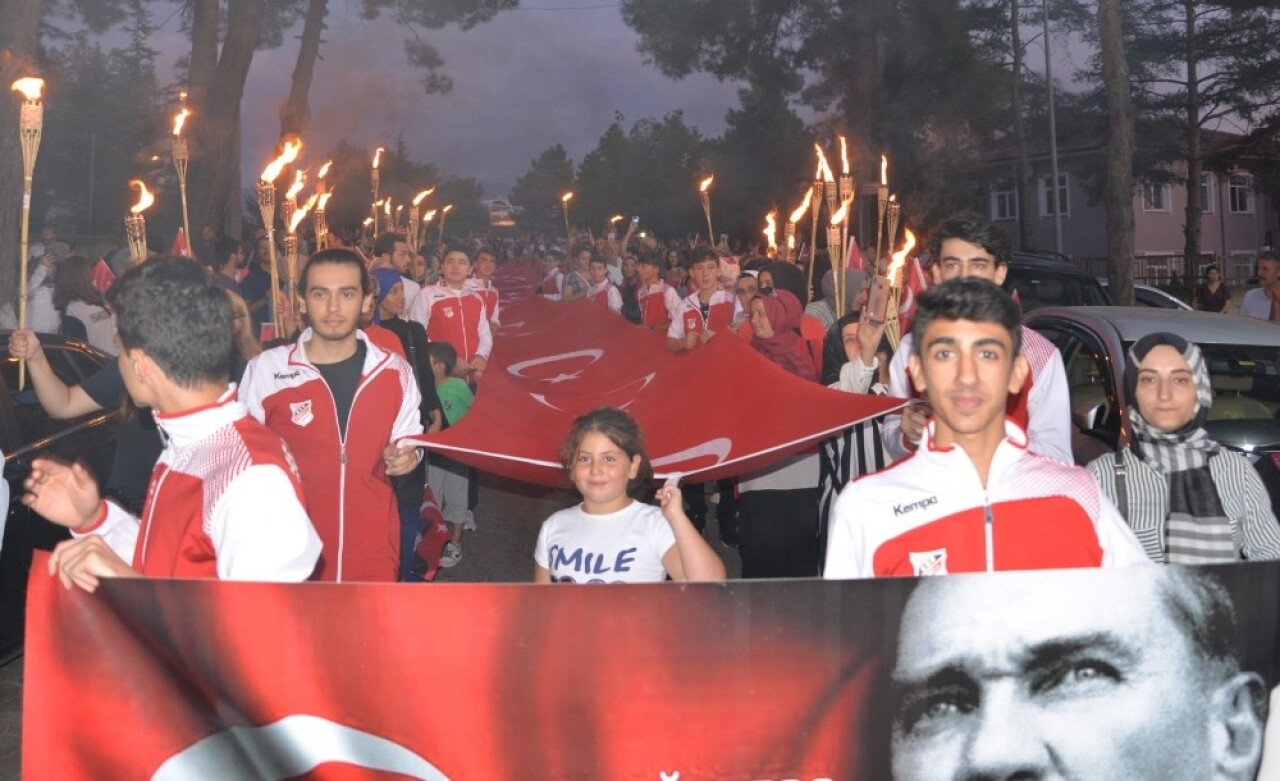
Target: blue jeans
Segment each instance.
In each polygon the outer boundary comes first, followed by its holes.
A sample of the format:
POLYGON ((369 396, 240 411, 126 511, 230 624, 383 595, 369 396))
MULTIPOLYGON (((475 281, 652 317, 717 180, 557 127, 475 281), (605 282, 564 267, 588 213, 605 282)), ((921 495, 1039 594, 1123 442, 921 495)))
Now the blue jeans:
POLYGON ((399 582, 420 582, 412 574, 412 567, 415 556, 415 541, 421 526, 420 512, 418 507, 402 504, 398 506, 400 517, 401 538, 399 576, 399 582))

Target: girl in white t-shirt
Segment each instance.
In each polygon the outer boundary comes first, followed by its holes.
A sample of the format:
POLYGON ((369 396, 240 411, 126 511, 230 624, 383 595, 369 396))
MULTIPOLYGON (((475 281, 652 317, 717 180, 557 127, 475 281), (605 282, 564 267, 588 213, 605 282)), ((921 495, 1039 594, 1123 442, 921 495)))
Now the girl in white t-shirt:
POLYGON ((643 583, 664 581, 668 576, 674 581, 712 581, 725 579, 725 565, 690 522, 683 509, 680 489, 666 486, 658 491, 659 508, 636 500, 653 476, 637 422, 620 409, 602 407, 577 418, 560 453, 569 477, 583 497, 581 504, 555 513, 542 524, 535 550, 534 582, 605 583, 643 583))

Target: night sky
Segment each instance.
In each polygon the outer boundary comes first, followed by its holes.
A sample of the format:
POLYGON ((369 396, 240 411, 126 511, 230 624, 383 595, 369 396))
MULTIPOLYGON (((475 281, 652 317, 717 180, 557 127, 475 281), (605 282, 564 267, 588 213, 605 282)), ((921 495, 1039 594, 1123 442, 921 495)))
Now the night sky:
MULTIPOLYGON (((406 64, 401 46, 403 32, 391 21, 364 22, 342 2, 334 2, 310 96, 313 119, 303 159, 313 160, 342 139, 369 146, 390 146, 401 129, 413 159, 436 164, 445 175, 473 176, 483 184, 487 197, 502 197, 542 150, 562 142, 576 165, 593 148, 618 111, 630 122, 682 108, 688 122, 711 136, 723 131, 725 111, 737 105, 736 86, 700 74, 675 82, 644 62, 636 50, 637 36, 623 23, 617 5, 578 11, 511 10, 465 32, 453 28, 429 33, 455 82, 451 94, 424 96, 416 70, 406 64)), ((242 170, 250 182, 269 159, 279 130, 277 108, 288 91, 301 25, 301 19, 282 48, 256 54, 245 91, 242 170)), ((598 5, 594 0, 525 0, 524 6, 557 7, 598 5)), ((170 40, 174 51, 187 51, 190 45, 173 31, 170 40)))

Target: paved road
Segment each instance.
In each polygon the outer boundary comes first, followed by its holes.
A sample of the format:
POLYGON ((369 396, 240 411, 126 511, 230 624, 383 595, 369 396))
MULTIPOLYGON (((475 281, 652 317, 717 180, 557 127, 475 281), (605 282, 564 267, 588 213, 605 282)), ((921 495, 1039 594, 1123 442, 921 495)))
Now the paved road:
MULTIPOLYGON (((477 531, 465 533, 463 560, 453 568, 442 571, 436 582, 529 582, 532 578, 534 546, 541 522, 552 513, 573 503, 576 496, 567 488, 560 490, 546 489, 494 478, 485 478, 482 482, 480 502, 476 510, 477 531)), ((0 781, 19 781, 20 770, 22 658, 0 668, 0 781)), ((736 551, 715 541, 714 547, 725 561, 730 577, 739 577, 740 561, 736 551)), ((718 540, 714 512, 706 531, 708 539, 718 540)))

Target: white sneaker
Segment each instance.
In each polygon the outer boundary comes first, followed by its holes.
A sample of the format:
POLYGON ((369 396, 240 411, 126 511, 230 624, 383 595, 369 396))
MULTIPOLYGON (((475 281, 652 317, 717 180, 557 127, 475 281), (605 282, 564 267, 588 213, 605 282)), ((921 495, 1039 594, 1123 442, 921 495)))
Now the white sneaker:
POLYGON ((464 530, 476 531, 477 527, 474 515, 472 511, 468 510, 466 514, 466 519, 464 522, 464 530))
POLYGON ((442 553, 439 566, 443 568, 450 568, 459 563, 462 557, 462 550, 460 545, 453 542, 449 542, 445 546, 442 553))

